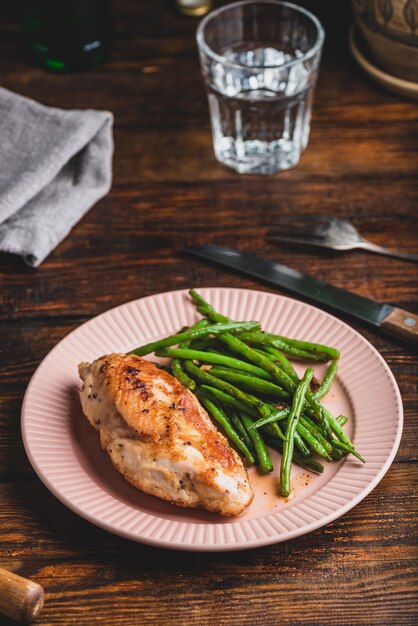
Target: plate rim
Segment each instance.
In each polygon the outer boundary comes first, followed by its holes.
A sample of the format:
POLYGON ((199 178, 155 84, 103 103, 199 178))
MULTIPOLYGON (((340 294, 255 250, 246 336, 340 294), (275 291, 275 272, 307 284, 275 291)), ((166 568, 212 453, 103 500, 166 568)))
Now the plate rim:
MULTIPOLYGON (((404 417, 402 397, 396 380, 388 364, 376 348, 359 332, 344 321, 325 310, 299 299, 265 290, 234 287, 199 286, 194 288, 198 291, 204 290, 219 291, 238 291, 273 296, 290 303, 295 302, 314 311, 318 311, 355 335, 371 350, 380 362, 391 380, 397 408, 396 421, 396 433, 386 460, 372 479, 364 486, 362 490, 347 502, 325 516, 305 525, 286 531, 286 536, 281 538, 278 533, 276 537, 269 536, 252 540, 245 540, 245 543, 220 545, 215 543, 202 545, 188 544, 162 538, 142 537, 122 528, 117 528, 111 523, 101 520, 74 503, 57 488, 37 462, 32 452, 28 435, 25 429, 25 410, 30 398, 31 389, 46 361, 70 336, 103 317, 109 315, 117 309, 154 298, 171 294, 188 295, 189 288, 175 289, 156 293, 127 301, 94 316, 77 326, 60 339, 42 359, 34 371, 25 391, 21 409, 21 434, 26 454, 33 469, 41 481, 55 497, 73 512, 94 525, 113 534, 135 542, 166 549, 191 552, 220 552, 239 551, 281 543, 312 532, 329 524, 344 515, 358 504, 372 492, 388 471, 397 453, 402 438, 404 417)), ((239 515, 232 523, 239 523, 239 515)), ((183 523, 196 523, 185 520, 183 523)))

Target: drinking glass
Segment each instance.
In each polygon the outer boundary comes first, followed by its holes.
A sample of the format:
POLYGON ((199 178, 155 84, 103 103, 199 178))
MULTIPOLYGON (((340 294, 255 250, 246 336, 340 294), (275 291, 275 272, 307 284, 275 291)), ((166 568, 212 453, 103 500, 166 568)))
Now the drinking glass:
POLYGON ((222 163, 241 173, 268 174, 295 166, 308 143, 313 96, 324 38, 324 31, 318 19, 308 11, 291 3, 272 0, 245 0, 227 5, 210 13, 200 22, 197 32, 197 45, 208 98, 215 156, 222 163))

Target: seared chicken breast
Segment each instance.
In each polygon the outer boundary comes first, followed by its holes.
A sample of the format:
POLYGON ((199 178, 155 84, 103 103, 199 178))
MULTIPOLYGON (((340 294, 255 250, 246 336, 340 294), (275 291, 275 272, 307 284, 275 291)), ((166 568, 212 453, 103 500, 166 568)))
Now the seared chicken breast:
POLYGON ((152 363, 135 355, 112 354, 101 357, 92 363, 80 363, 79 373, 83 383, 80 395, 83 411, 92 425, 99 431, 102 449, 108 453, 115 468, 133 485, 146 493, 154 495, 183 507, 198 507, 227 516, 239 515, 251 503, 253 496, 246 471, 239 456, 229 445, 226 439, 216 428, 194 395, 169 374, 152 363))

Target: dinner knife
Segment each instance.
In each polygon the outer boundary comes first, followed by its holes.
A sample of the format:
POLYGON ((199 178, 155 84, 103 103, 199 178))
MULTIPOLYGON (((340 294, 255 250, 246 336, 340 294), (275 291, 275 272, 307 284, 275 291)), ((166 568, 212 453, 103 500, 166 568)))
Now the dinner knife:
POLYGON ((187 253, 205 259, 236 270, 271 284, 296 293, 324 306, 351 316, 381 329, 414 344, 418 344, 418 315, 406 311, 388 304, 378 302, 355 294, 273 261, 260 258, 255 256, 250 253, 213 245, 205 246, 189 246, 183 250, 187 253))

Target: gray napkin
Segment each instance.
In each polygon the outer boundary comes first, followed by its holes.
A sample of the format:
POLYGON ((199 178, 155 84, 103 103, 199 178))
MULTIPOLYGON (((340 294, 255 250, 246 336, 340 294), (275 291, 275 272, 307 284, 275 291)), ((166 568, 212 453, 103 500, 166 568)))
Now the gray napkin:
POLYGON ((0 250, 21 255, 29 265, 36 267, 40 264, 97 200, 105 195, 110 189, 112 172, 111 167, 113 148, 112 130, 113 116, 110 112, 90 110, 65 110, 47 107, 0 87, 0 250))

